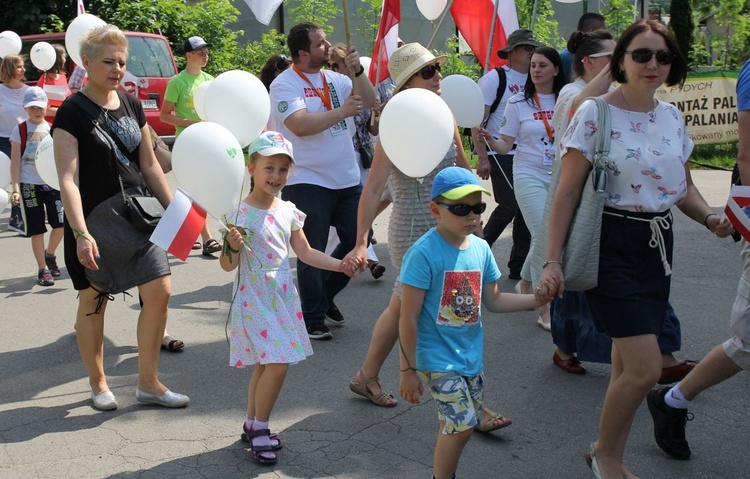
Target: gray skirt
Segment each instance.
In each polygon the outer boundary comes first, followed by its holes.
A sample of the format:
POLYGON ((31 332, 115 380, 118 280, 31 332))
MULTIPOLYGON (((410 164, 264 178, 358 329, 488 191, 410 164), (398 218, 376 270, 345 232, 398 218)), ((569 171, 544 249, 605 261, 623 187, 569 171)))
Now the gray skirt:
POLYGON ((88 231, 96 241, 100 256, 97 260, 98 270, 85 269, 86 280, 97 288, 111 294, 119 293, 171 273, 165 250, 150 242, 150 232, 144 232, 135 228, 128 218, 125 209, 122 194, 118 193, 95 207, 86 219, 88 231))

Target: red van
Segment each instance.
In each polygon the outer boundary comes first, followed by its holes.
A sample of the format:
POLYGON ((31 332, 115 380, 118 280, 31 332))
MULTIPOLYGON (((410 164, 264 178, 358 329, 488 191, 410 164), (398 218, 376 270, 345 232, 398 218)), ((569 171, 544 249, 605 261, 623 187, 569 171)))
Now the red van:
MULTIPOLYGON (((174 141, 174 126, 163 123, 159 120, 159 113, 168 81, 177 73, 177 68, 171 47, 165 37, 155 34, 135 32, 123 32, 127 38, 129 43, 127 65, 127 71, 121 85, 122 89, 135 95, 141 102, 148 122, 165 141, 170 144, 174 141)), ((27 60, 31 48, 35 43, 43 41, 53 44, 58 43, 64 47, 65 39, 65 32, 21 36, 23 44, 21 54, 26 55, 27 60)), ((28 60, 26 76, 27 82, 35 86, 41 73, 28 60)), ((74 66, 73 62, 68 58, 68 77, 74 66)))

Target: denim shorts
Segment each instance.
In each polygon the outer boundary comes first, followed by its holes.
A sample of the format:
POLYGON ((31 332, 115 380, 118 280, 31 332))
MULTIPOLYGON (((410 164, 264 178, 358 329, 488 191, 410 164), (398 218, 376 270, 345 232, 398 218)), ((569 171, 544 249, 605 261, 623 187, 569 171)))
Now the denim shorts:
POLYGON ((483 373, 470 377, 462 376, 454 372, 425 372, 419 371, 418 374, 431 393, 436 402, 440 421, 444 423, 443 434, 455 434, 470 430, 478 425, 482 409, 485 377, 483 373))

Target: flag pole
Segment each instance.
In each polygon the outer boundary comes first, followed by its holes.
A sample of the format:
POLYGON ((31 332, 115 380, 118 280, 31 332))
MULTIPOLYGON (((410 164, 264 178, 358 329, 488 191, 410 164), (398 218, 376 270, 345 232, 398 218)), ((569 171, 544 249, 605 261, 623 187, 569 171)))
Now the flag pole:
MULTIPOLYGON (((345 34, 347 46, 348 49, 351 48, 351 37, 350 30, 348 9, 347 0, 342 0, 342 11, 344 19, 345 29, 345 34)), ((349 76, 352 82, 352 94, 357 96, 358 92, 358 88, 356 82, 355 72, 350 68, 349 71, 349 76)))
POLYGON ((498 15, 499 0, 497 0, 498 4, 493 2, 494 8, 494 13, 491 25, 490 35, 484 67, 484 72, 485 74, 489 71, 492 48, 498 15))
POLYGON ((443 13, 438 24, 433 33, 433 34, 426 47, 429 51, 436 37, 438 32, 442 25, 453 3, 453 0, 450 0, 443 13))

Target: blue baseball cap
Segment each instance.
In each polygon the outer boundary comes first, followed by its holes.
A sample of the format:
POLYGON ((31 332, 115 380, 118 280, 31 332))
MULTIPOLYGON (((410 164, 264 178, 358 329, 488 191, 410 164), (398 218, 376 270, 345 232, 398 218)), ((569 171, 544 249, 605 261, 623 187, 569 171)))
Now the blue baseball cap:
POLYGON ((288 156, 294 163, 293 150, 293 146, 281 133, 273 131, 265 131, 249 145, 248 150, 249 156, 254 153, 258 153, 263 156, 270 156, 278 154, 282 154, 288 156))
POLYGON ((490 196, 490 191, 483 188, 477 176, 470 171, 464 168, 455 166, 442 169, 436 176, 433 182, 431 197, 434 201, 435 197, 441 196, 450 200, 459 200, 474 192, 482 192, 490 196))

